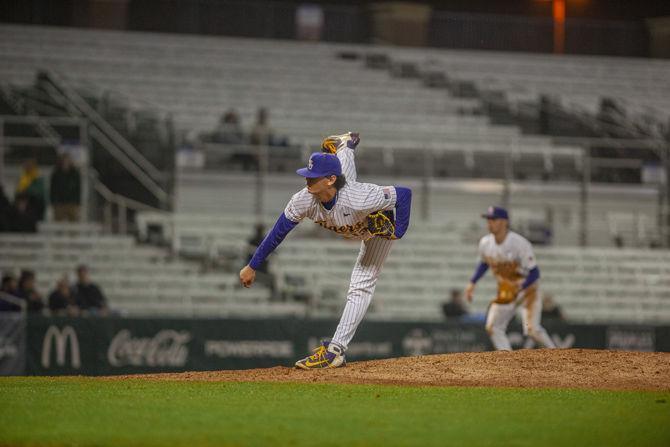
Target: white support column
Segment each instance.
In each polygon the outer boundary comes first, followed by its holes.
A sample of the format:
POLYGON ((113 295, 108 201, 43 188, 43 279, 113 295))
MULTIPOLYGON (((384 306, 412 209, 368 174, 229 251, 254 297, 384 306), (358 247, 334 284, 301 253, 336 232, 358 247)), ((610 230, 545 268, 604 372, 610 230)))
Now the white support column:
POLYGON ((5 152, 4 143, 4 120, 0 119, 0 185, 4 185, 4 150, 5 152))
POLYGON ((90 188, 90 175, 89 177, 91 160, 90 153, 90 143, 88 133, 88 124, 87 120, 81 120, 79 125, 80 141, 80 146, 82 162, 80 167, 81 185, 81 206, 80 219, 81 223, 89 221, 90 197, 91 199, 90 188))

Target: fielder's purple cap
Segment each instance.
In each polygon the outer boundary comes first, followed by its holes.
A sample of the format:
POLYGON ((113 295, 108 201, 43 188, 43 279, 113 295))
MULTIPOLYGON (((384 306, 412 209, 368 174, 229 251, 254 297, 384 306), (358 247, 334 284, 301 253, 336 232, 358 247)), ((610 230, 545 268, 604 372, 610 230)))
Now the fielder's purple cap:
POLYGON ((486 214, 483 214, 482 217, 488 219, 504 219, 508 220, 509 219, 507 210, 501 207, 491 206, 487 209, 486 214))
POLYGON ((318 152, 314 152, 310 157, 307 168, 302 168, 297 170, 296 173, 304 177, 311 178, 325 177, 333 175, 338 176, 342 174, 341 164, 339 158, 335 155, 318 152))

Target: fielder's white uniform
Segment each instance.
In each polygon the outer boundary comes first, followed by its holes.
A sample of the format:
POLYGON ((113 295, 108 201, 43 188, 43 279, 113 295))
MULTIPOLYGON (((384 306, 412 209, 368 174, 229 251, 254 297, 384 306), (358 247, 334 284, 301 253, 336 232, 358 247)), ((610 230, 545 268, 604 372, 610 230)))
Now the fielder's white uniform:
POLYGON ((395 208, 397 196, 394 186, 380 186, 368 183, 358 183, 354 161, 354 150, 347 147, 345 142, 338 150, 337 155, 342 166, 342 172, 348 182, 337 194, 337 201, 331 210, 327 210, 316 197, 309 193, 306 187, 294 195, 283 212, 290 221, 299 222, 305 218, 310 219, 321 226, 350 239, 362 240, 360 251, 353 270, 344 310, 332 340, 346 349, 364 316, 371 301, 381 269, 395 241, 370 235, 367 225, 367 216, 371 213, 383 210, 391 210, 395 208))
POLYGON ((522 323, 524 335, 530 336, 539 344, 549 348, 555 348, 555 345, 540 322, 541 316, 542 303, 539 297, 539 279, 519 293, 521 286, 529 271, 537 266, 536 259, 530 242, 522 236, 512 231, 508 231, 506 238, 501 244, 497 244, 493 234, 489 234, 481 238, 479 245, 479 261, 487 264, 495 276, 498 286, 497 294, 491 304, 487 314, 486 327, 495 348, 499 350, 511 350, 511 346, 506 333, 507 326, 513 317, 518 306, 522 306, 522 323))

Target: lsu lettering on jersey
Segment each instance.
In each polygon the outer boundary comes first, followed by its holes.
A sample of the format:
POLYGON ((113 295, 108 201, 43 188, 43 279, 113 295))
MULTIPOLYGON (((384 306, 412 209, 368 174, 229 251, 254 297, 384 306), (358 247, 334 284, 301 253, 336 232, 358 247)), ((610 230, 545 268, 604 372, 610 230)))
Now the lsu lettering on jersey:
POLYGON ((479 245, 479 255, 480 261, 486 263, 495 275, 498 286, 498 292, 494 302, 500 304, 504 304, 514 301, 524 279, 530 270, 537 266, 531 243, 522 236, 510 230, 502 244, 497 244, 493 234, 489 234, 481 238, 479 245))
POLYGON ((336 203, 330 210, 326 209, 320 201, 305 188, 294 195, 286 206, 284 213, 287 218, 294 222, 299 222, 306 218, 310 219, 321 226, 337 233, 348 239, 370 240, 373 236, 368 229, 368 215, 377 211, 394 210, 397 201, 396 191, 393 186, 383 186, 367 183, 348 182, 337 194, 336 203))

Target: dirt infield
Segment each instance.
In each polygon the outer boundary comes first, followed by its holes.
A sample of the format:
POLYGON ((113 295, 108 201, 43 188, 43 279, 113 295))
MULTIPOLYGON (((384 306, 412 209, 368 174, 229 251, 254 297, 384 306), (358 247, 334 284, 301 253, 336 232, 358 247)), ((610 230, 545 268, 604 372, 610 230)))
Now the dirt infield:
POLYGON ((651 353, 574 349, 553 350, 521 350, 513 352, 491 352, 433 355, 349 363, 347 367, 329 370, 307 371, 285 367, 245 370, 236 370, 119 376, 109 377, 105 379, 142 379, 186 381, 289 382, 408 385, 443 386, 488 386, 534 388, 566 388, 628 390, 670 390, 670 353, 651 353))

